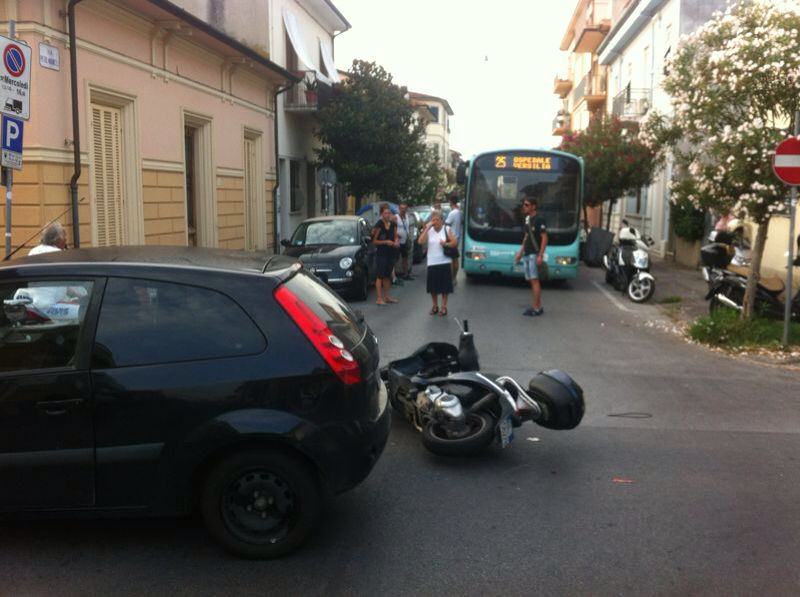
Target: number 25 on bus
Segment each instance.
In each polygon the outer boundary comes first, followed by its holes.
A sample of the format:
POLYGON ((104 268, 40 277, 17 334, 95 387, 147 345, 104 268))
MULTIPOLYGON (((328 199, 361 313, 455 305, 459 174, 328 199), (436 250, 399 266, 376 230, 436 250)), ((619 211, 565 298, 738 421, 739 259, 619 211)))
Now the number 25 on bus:
POLYGON ((526 150, 509 150, 480 153, 458 170, 458 183, 466 185, 465 218, 463 248, 463 268, 468 276, 495 275, 518 277, 523 275, 523 268, 513 262, 522 242, 525 217, 522 210, 522 200, 525 196, 537 199, 538 213, 545 218, 548 240, 545 255, 549 280, 577 277, 579 254, 579 222, 583 195, 583 161, 576 156, 558 151, 526 150))

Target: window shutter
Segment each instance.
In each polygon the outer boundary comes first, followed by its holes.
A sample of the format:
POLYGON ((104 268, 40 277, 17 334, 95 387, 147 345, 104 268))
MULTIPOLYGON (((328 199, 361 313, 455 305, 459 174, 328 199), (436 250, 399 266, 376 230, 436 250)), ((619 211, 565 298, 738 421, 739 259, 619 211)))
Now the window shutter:
POLYGON ((122 167, 121 144, 121 110, 92 103, 92 146, 94 171, 95 213, 95 227, 97 232, 98 246, 120 245, 124 243, 123 230, 122 167))

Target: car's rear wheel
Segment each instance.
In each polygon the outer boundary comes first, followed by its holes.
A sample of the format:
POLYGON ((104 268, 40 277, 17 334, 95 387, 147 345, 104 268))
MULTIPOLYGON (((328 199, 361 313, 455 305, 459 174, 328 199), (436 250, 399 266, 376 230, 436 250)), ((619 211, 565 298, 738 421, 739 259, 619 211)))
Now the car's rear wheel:
POLYGON ((204 521, 211 535, 227 550, 238 556, 251 559, 267 559, 282 556, 294 550, 306 540, 318 520, 322 505, 322 493, 315 474, 302 459, 287 452, 268 449, 250 449, 232 455, 219 462, 209 471, 203 487, 201 506, 204 521))

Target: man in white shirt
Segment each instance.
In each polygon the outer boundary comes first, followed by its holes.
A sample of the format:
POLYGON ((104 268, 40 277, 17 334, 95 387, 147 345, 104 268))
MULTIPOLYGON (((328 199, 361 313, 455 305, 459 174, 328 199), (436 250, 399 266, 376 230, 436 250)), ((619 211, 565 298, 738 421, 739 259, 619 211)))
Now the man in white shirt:
POLYGON ((67 243, 67 238, 66 231, 60 223, 54 222, 45 228, 42 234, 40 244, 31 249, 28 254, 30 256, 52 252, 60 251, 66 249, 67 243))
MULTIPOLYGON (((445 224, 451 229, 457 240, 457 247, 461 248, 461 240, 463 220, 462 213, 458 205, 458 197, 455 193, 450 196, 449 202, 451 207, 451 210, 446 219, 445 224)), ((456 282, 459 265, 459 259, 452 259, 453 279, 454 285, 456 282)))

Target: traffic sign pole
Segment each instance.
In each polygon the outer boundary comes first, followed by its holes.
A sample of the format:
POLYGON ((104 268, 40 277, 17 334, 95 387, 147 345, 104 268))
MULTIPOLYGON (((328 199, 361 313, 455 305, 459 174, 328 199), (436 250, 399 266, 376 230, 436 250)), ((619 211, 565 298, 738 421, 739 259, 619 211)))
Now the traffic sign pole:
MULTIPOLYGON (((793 289, 793 269, 795 241, 795 225, 797 206, 797 185, 792 185, 790 193, 789 206, 789 230, 787 268, 787 279, 786 290, 784 300, 785 304, 784 319, 784 325, 782 343, 784 347, 788 347, 792 305, 794 296, 793 289)), ((800 111, 796 111, 794 119, 794 134, 796 138, 800 135, 800 111)))
POLYGON ((13 172, 10 168, 2 168, 5 172, 6 188, 6 199, 5 222, 5 256, 8 257, 11 253, 12 248, 11 243, 12 238, 11 234, 12 202, 12 194, 13 172))

